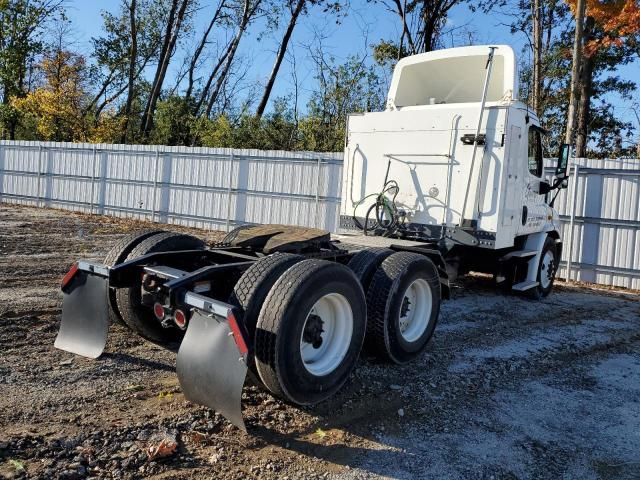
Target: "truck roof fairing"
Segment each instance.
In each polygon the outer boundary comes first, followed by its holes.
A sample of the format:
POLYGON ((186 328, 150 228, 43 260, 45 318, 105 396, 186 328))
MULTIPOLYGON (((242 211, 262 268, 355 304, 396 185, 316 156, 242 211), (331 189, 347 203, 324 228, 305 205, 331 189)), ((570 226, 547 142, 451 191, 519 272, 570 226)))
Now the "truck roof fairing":
MULTIPOLYGON (((403 58, 396 65, 390 87, 387 104, 389 109, 400 109, 407 107, 426 106, 436 104, 479 103, 481 99, 490 45, 453 48, 434 51, 403 58)), ((514 51, 509 45, 496 45, 494 61, 487 96, 487 102, 497 102, 503 100, 516 100, 518 95, 518 77, 514 51)))

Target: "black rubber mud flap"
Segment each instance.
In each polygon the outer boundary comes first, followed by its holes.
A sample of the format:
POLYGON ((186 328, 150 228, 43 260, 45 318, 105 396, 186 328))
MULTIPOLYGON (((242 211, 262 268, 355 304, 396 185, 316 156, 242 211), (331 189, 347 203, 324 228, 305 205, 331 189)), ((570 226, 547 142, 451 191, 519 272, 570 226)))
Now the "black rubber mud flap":
POLYGON ((185 396, 189 401, 209 407, 221 414, 234 425, 246 432, 241 410, 241 398, 243 386, 247 372, 246 358, 239 351, 231 329, 226 319, 210 316, 195 309, 177 356, 177 372, 180 384, 185 396))
POLYGON ((75 276, 69 286, 64 293, 62 311, 62 319, 59 331, 54 344, 56 348, 89 358, 98 358, 104 350, 106 344, 109 325, 108 284, 108 278, 79 271, 75 276))

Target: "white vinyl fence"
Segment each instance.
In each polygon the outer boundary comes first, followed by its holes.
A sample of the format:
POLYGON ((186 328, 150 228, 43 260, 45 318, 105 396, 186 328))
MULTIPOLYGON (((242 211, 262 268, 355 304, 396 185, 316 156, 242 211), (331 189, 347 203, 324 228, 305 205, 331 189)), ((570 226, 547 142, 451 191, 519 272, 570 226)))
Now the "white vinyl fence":
MULTIPOLYGON (((0 141, 0 201, 127 217, 206 228, 228 230, 238 225, 257 223, 277 223, 310 226, 335 231, 338 225, 342 163, 342 153, 288 152, 199 148, 0 141)), ((568 189, 561 192, 555 204, 562 217, 564 248, 560 276, 582 281, 640 289, 640 160, 622 159, 598 160, 575 159, 578 175, 573 175, 568 189)))
POLYGON ((559 276, 574 280, 636 289, 640 289, 640 159, 575 159, 569 187, 561 192, 555 206, 561 215, 564 249, 559 276))
POLYGON ((341 155, 310 152, 289 152, 200 148, 0 141, 0 197, 1 201, 67 209, 89 213, 105 214, 198 227, 228 230, 238 225, 256 223, 275 223, 303 225, 335 230, 338 216, 342 161, 341 155))

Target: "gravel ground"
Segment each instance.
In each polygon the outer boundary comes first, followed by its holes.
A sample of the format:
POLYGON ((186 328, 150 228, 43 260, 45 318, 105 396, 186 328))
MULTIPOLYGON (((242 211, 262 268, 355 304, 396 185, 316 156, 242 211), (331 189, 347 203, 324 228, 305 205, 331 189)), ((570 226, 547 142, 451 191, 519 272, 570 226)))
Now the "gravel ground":
MULTIPOLYGON (((0 478, 247 478, 475 478, 498 479, 525 478, 640 479, 640 303, 637 295, 559 285, 549 299, 536 303, 517 297, 497 294, 486 277, 470 277, 454 287, 452 300, 444 303, 439 325, 426 353, 409 366, 391 366, 363 357, 350 381, 336 397, 313 408, 300 409, 286 404, 251 386, 242 394, 249 435, 240 432, 213 412, 185 401, 175 375, 175 355, 134 337, 121 325, 112 326, 106 352, 97 362, 77 357, 52 348, 60 319, 59 280, 73 260, 80 258, 100 260, 120 235, 149 225, 127 220, 0 204, 0 478), (166 458, 151 460, 147 451, 166 437, 177 440, 178 452, 166 458)), ((212 240, 216 233, 199 232, 212 240)))

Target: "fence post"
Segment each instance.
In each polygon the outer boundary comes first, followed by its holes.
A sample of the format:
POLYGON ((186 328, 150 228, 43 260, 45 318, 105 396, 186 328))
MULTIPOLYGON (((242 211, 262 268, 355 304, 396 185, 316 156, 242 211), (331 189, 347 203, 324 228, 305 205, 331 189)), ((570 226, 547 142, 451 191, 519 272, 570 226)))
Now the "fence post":
POLYGON ((572 179, 571 188, 569 234, 568 240, 569 246, 568 251, 566 280, 571 280, 572 255, 573 253, 573 235, 575 219, 575 214, 577 199, 577 183, 579 172, 579 167, 577 163, 574 163, 574 175, 572 179))
POLYGON ((321 164, 322 159, 323 158, 319 157, 317 163, 316 174, 317 178, 316 185, 315 208, 314 219, 314 223, 313 228, 318 228, 318 220, 319 200, 321 184, 320 180, 321 164))
POLYGON ((158 170, 160 154, 160 150, 158 147, 156 150, 156 154, 154 162, 154 169, 153 167, 154 173, 153 184, 152 207, 152 212, 151 221, 155 223, 156 209, 157 190, 158 178, 158 170))
POLYGON ((235 155, 233 149, 230 155, 230 164, 229 171, 230 171, 228 180, 227 199, 227 203, 226 226, 226 232, 230 231, 230 226, 231 204, 231 198, 233 179, 233 169, 234 165, 235 155))
POLYGON ((43 150, 42 145, 39 145, 38 150, 37 173, 37 195, 36 206, 41 208, 41 189, 42 167, 42 152, 43 150))
POLYGON ((91 170, 91 178, 90 201, 90 214, 94 214, 94 203, 95 181, 95 173, 97 157, 97 147, 95 144, 93 147, 93 154, 91 170))

